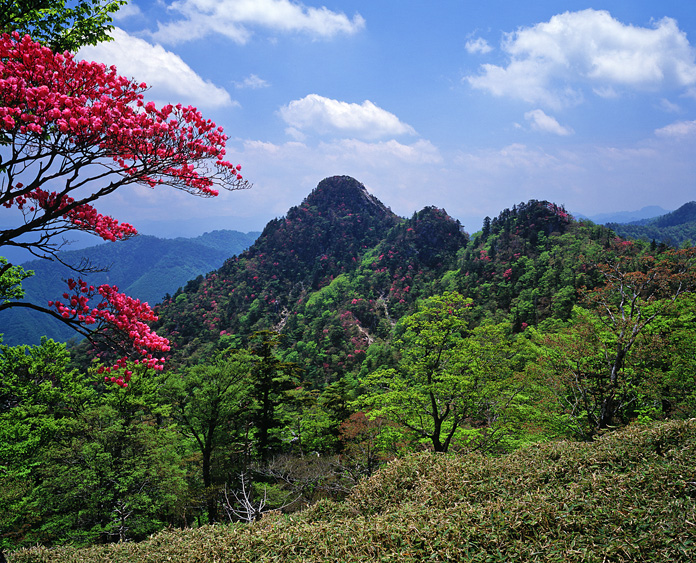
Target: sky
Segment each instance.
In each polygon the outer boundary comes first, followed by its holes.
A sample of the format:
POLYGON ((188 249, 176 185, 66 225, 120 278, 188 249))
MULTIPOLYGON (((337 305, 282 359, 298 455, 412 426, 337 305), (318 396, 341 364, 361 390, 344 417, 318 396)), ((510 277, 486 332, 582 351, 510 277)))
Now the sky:
POLYGON ((696 3, 682 0, 609 0, 599 3, 552 0, 403 0, 396 2, 353 0, 132 0, 115 15, 113 41, 82 49, 77 57, 115 65, 121 74, 149 84, 145 98, 156 102, 192 104, 223 128, 229 137, 227 155, 254 186, 249 191, 222 192, 216 199, 202 199, 168 189, 126 188, 99 202, 98 210, 135 225, 143 233, 161 236, 194 236, 213 229, 262 230, 267 222, 299 204, 325 176, 351 175, 397 214, 406 217, 428 205, 442 207, 471 233, 480 229, 482 221, 517 203, 539 198, 564 205, 571 213, 584 215, 633 210, 656 204, 670 211, 695 198, 696 160, 696 3))

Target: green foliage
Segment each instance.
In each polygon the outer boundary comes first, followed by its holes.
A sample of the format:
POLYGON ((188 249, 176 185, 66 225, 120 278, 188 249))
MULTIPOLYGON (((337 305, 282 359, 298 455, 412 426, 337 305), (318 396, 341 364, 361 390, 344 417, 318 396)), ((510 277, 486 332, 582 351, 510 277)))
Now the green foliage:
POLYGON ((0 0, 0 32, 5 33, 16 31, 23 35, 28 33, 33 40, 47 45, 55 52, 69 51, 74 52, 84 45, 95 45, 100 42, 112 40, 108 32, 114 27, 109 25, 112 21, 111 15, 122 7, 128 0, 79 0, 75 2, 64 0, 0 0))
POLYGON ((69 542, 79 545, 111 540, 140 539, 168 524, 181 523, 180 499, 186 499, 178 436, 160 423, 166 412, 156 401, 156 384, 150 375, 136 375, 128 389, 115 388, 103 389, 94 380, 68 368, 69 358, 64 345, 44 339, 39 347, 2 347, 0 358, 1 387, 0 398, 0 496, 4 547, 36 543, 57 544, 69 542))
POLYGON ((0 256, 0 305, 13 301, 23 299, 25 292, 22 286, 22 281, 32 276, 34 272, 30 270, 25 270, 20 266, 9 264, 5 258, 0 256))
POLYGON ((588 309, 576 307, 568 325, 555 332, 538 333, 535 338, 539 345, 536 372, 543 374, 543 385, 557 396, 562 415, 577 436, 586 439, 615 426, 627 424, 632 419, 649 420, 673 414, 677 411, 692 412, 690 386, 691 380, 683 368, 691 364, 693 356, 693 315, 687 312, 693 303, 692 289, 696 286, 694 267, 695 249, 668 251, 656 256, 646 253, 644 248, 625 241, 619 243, 604 256, 604 262, 597 265, 597 270, 607 282, 584 295, 588 309))
POLYGON ((501 457, 463 456, 421 453, 393 462, 357 487, 346 503, 320 502, 307 510, 291 516, 271 515, 252 525, 215 526, 181 531, 167 530, 141 543, 124 543, 78 550, 72 548, 48 549, 39 547, 12 553, 12 563, 123 563, 133 561, 161 562, 179 560, 195 562, 345 561, 454 561, 536 561, 550 563, 615 561, 619 562, 690 562, 696 554, 691 528, 696 516, 695 488, 691 478, 696 447, 696 423, 689 421, 643 427, 634 426, 591 443, 549 443, 501 457))
POLYGON ((356 406, 367 410, 371 418, 384 418, 397 423, 417 434, 421 439, 429 441, 436 452, 445 452, 452 446, 461 449, 492 449, 508 424, 508 412, 520 385, 513 382, 512 343, 504 326, 482 326, 469 330, 472 302, 455 293, 447 293, 426 300, 418 311, 403 321, 404 333, 396 345, 402 356, 396 368, 378 369, 360 382, 367 390, 357 401, 356 406))
POLYGON ((529 325, 535 326, 547 319, 568 319, 572 306, 578 302, 578 290, 583 287, 593 288, 600 282, 591 265, 603 248, 614 236, 608 229, 591 224, 575 222, 562 208, 548 202, 533 200, 505 210, 491 222, 488 237, 475 237, 464 251, 459 271, 457 290, 464 295, 472 298, 477 307, 476 316, 497 321, 510 320, 516 333, 529 325))
POLYGON ((272 331, 261 331, 254 334, 249 349, 252 355, 253 366, 250 375, 250 397, 253 401, 249 408, 248 419, 255 425, 255 434, 256 450, 261 460, 266 461, 270 458, 271 454, 278 451, 281 443, 280 437, 276 431, 282 425, 279 408, 283 404, 288 402, 288 391, 298 386, 299 381, 298 377, 299 373, 298 367, 294 363, 281 361, 276 355, 276 350, 280 342, 279 334, 272 331))
POLYGON ((205 499, 210 524, 218 520, 218 493, 224 483, 227 467, 224 461, 237 456, 246 457, 250 431, 248 416, 250 399, 247 392, 250 385, 249 374, 252 367, 252 359, 249 353, 228 349, 217 353, 208 364, 197 365, 184 371, 180 374, 174 373, 169 375, 161 392, 168 403, 172 405, 172 417, 179 423, 184 433, 192 438, 201 457, 202 495, 205 499))

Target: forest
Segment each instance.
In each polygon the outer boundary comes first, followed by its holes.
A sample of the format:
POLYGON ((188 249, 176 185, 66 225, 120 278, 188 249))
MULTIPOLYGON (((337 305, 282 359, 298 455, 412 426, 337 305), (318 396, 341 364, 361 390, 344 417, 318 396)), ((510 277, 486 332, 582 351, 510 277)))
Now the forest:
MULTIPOLYGON (((431 206, 401 218, 351 176, 327 177, 298 205, 270 222, 248 250, 230 254, 220 267, 188 280, 153 308, 107 283, 85 281, 91 264, 71 262, 62 296, 41 304, 25 300, 24 286, 36 273, 0 256, 0 318, 13 309, 36 311, 76 332, 69 344, 43 337, 38 344, 0 344, 0 559, 14 562, 221 561, 693 561, 695 553, 696 359, 696 250, 687 239, 674 246, 649 235, 647 240, 619 235, 608 227, 574 219, 562 205, 538 199, 514 204, 470 234, 443 209, 431 206)), ((0 247, 21 248, 44 260, 63 262, 62 234, 79 229, 114 244, 137 236, 136 227, 97 212, 95 201, 134 184, 206 197, 251 187, 238 165, 225 160, 227 135, 195 108, 144 101, 147 85, 118 75, 115 68, 74 59, 78 47, 109 40, 111 16, 125 1, 8 1, 0 14, 0 203, 15 222, 0 229, 0 247)))
POLYGON ((442 209, 426 208, 409 218, 398 218, 352 177, 326 178, 301 204, 269 224, 249 250, 231 258, 219 269, 192 280, 157 307, 156 331, 169 337, 171 348, 161 371, 134 360, 110 373, 111 352, 86 341, 70 348, 45 338, 39 346, 2 346, 1 478, 3 547, 7 550, 38 544, 83 546, 142 540, 165 528, 194 528, 213 523, 252 523, 266 513, 293 513, 324 500, 341 501, 370 477, 417 452, 435 452, 494 460, 560 440, 589 444, 624 427, 693 418, 696 413, 694 377, 694 247, 678 248, 619 238, 608 228, 574 220, 560 205, 534 200, 507 208, 471 236, 442 209))

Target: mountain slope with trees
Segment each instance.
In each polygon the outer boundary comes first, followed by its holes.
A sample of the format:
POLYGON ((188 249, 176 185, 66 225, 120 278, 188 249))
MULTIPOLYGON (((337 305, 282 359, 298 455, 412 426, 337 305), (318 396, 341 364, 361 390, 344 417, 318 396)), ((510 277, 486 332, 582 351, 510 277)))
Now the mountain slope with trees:
POLYGON ((650 242, 662 243, 673 246, 679 246, 685 243, 693 245, 696 240, 696 200, 685 204, 673 212, 651 219, 632 222, 627 224, 607 223, 606 226, 612 229, 617 235, 627 238, 641 239, 650 242))
POLYGON ((399 319, 415 311, 417 301, 451 289, 475 300, 475 320, 513 321, 515 331, 553 317, 564 320, 569 317, 580 287, 593 286, 598 280, 580 262, 592 260, 615 237, 608 228, 574 221, 563 208, 549 202, 532 200, 502 211, 499 217, 485 220, 483 230, 470 238, 461 225, 443 210, 428 206, 407 219, 397 217, 350 177, 326 178, 302 204, 291 209, 285 217, 270 222, 253 247, 226 262, 221 269, 191 281, 158 308, 158 328, 171 336, 175 362, 188 363, 230 341, 242 345, 255 330, 274 329, 285 334, 287 358, 304 366, 309 381, 329 383, 358 370, 372 344, 388 340, 399 319))
MULTIPOLYGON (((518 460, 542 442, 568 438, 590 443, 625 426, 636 428, 667 419, 689 419, 696 415, 694 369, 696 250, 662 247, 621 239, 606 227, 574 220, 560 205, 536 200, 518 204, 485 221, 482 230, 470 235, 442 209, 429 207, 400 219, 350 177, 328 177, 298 206, 271 222, 251 247, 213 271, 193 279, 160 305, 156 329, 172 341, 171 356, 160 371, 143 362, 130 362, 109 373, 109 351, 82 344, 70 349, 46 339, 37 347, 0 347, 0 466, 0 524, 5 531, 0 548, 142 540, 165 527, 183 528, 224 521, 253 523, 270 510, 294 511, 324 499, 342 500, 371 475, 389 491, 407 489, 390 467, 414 467, 414 452, 437 451, 447 459, 518 460)), ((374 488, 360 510, 380 515, 379 491, 374 488)), ((598 511, 596 535, 579 533, 576 542, 602 538, 602 511, 598 511)), ((407 470, 413 491, 424 485, 424 472, 407 470)), ((327 516, 328 525, 339 525, 346 504, 327 516)), ((655 445, 657 458, 667 450, 655 445)))
MULTIPOLYGON (((220 267, 229 256, 239 253, 252 244, 259 234, 226 230, 207 233, 195 238, 162 239, 157 237, 141 235, 116 244, 107 243, 75 251, 63 251, 59 256, 61 261, 34 260, 21 265, 27 270, 34 271, 35 275, 24 280, 23 285, 28 301, 43 305, 56 297, 55 291, 65 280, 75 276, 74 272, 64 264, 87 264, 94 269, 104 269, 81 276, 94 285, 105 283, 118 286, 121 290, 143 301, 154 305, 195 277, 220 267)), ((24 309, 3 311, 1 332, 6 345, 38 344, 43 335, 58 341, 66 341, 76 335, 70 327, 37 312, 24 309)))

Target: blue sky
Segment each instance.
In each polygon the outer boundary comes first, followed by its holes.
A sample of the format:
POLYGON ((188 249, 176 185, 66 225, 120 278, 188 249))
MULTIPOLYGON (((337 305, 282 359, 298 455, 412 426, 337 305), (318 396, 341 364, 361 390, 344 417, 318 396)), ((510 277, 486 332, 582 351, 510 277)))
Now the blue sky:
POLYGON ((696 4, 682 0, 581 2, 540 0, 530 1, 403 0, 399 2, 294 0, 133 0, 116 15, 114 41, 81 50, 80 57, 116 65, 120 73, 151 85, 146 97, 158 102, 191 103, 224 128, 230 139, 227 153, 255 186, 248 192, 223 192, 217 199, 201 199, 163 189, 134 188, 109 197, 98 209, 133 224, 143 232, 162 236, 193 235, 214 229, 261 230, 267 222, 298 203, 326 176, 347 174, 356 178, 396 213, 405 217, 429 204, 444 208, 470 232, 479 231, 484 215, 495 216, 504 208, 534 198, 563 203, 572 212, 588 215, 657 205, 671 210, 696 198, 696 4))

